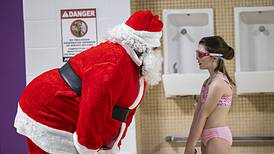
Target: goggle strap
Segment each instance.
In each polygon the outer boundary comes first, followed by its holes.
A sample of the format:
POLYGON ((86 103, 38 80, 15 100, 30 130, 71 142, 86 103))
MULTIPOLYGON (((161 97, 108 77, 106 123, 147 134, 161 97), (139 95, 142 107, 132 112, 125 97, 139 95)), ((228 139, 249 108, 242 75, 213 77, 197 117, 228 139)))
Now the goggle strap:
POLYGON ((223 54, 213 53, 209 53, 210 56, 217 57, 223 57, 223 54))

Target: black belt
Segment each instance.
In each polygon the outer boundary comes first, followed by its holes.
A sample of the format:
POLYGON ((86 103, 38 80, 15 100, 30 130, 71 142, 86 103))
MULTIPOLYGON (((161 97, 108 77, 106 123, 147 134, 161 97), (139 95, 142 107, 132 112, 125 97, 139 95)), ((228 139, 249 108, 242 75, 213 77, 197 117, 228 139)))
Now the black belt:
POLYGON ((114 106, 112 113, 112 118, 123 122, 126 122, 126 119, 130 111, 130 109, 124 108, 118 106, 114 106))
MULTIPOLYGON (((67 85, 79 96, 81 96, 82 82, 80 78, 78 76, 74 71, 68 61, 66 64, 62 66, 59 70, 59 73, 67 85)), ((129 112, 130 112, 130 109, 124 108, 118 106, 114 106, 112 114, 112 118, 113 118, 122 122, 125 122, 129 112)))
POLYGON ((74 71, 68 61, 66 64, 62 66, 59 70, 59 72, 61 76, 67 85, 79 96, 81 96, 81 92, 82 84, 81 80, 78 76, 74 71))

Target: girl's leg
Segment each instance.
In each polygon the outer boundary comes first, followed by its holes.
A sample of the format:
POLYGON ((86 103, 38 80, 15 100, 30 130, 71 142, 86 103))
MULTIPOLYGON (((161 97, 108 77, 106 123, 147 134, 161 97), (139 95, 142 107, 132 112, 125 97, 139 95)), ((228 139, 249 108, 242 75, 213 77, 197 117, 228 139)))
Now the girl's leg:
POLYGON ((231 146, 231 144, 226 140, 222 138, 217 138, 219 137, 215 138, 214 138, 208 141, 206 148, 206 153, 209 154, 229 154, 231 146))
POLYGON ((48 154, 48 153, 44 151, 36 145, 29 139, 27 139, 28 148, 29 150, 29 154, 48 154))
POLYGON ((201 145, 201 150, 202 154, 207 154, 206 151, 206 147, 202 142, 201 145))

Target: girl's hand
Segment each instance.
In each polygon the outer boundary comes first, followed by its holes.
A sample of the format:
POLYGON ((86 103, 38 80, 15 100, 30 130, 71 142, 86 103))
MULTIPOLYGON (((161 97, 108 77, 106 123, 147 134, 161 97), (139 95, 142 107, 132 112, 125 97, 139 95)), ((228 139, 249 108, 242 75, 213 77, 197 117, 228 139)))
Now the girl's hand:
POLYGON ((186 146, 184 154, 197 154, 197 150, 194 148, 196 147, 186 146))

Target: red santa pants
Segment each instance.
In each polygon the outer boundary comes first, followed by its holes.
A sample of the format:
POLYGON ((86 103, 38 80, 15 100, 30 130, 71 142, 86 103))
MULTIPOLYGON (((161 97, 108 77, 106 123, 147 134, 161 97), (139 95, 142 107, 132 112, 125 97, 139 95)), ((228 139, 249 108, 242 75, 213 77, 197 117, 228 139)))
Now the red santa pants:
POLYGON ((29 139, 27 139, 28 148, 29 150, 29 154, 48 154, 48 153, 44 151, 36 145, 29 139))

